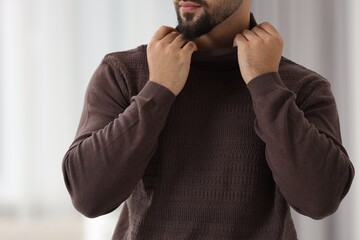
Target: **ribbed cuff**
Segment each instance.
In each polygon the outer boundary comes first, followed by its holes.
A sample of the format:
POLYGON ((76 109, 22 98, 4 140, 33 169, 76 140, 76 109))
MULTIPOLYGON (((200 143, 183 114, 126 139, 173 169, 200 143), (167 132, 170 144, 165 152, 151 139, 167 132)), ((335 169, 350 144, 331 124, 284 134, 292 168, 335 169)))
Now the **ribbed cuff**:
POLYGON ((176 97, 175 94, 165 87, 159 84, 152 81, 148 81, 143 88, 139 93, 138 96, 146 99, 150 99, 155 102, 161 104, 172 105, 172 104, 176 97))
POLYGON ((270 73, 264 74, 257 77, 250 81, 247 85, 248 88, 251 94, 253 101, 264 96, 269 93, 276 89, 280 88, 287 89, 287 88, 282 81, 279 74, 276 72, 272 72, 270 73))

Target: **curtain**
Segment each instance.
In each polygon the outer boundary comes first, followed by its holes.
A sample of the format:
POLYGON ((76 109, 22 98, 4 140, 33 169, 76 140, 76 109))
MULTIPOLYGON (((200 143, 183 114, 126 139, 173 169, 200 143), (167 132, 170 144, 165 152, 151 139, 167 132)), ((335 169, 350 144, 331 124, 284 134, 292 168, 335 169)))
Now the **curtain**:
MULTIPOLYGON (((176 22, 172 1, 148 0, 106 0, 102 1, 90 0, 0 0, 0 185, 0 239, 80 239, 89 240, 110 238, 121 207, 116 212, 97 219, 85 219, 75 212, 63 182, 61 167, 62 158, 74 136, 80 116, 86 87, 91 76, 105 54, 111 52, 133 48, 141 44, 147 43, 159 26, 166 25, 175 26, 176 22), (34 225, 39 219, 52 225, 47 237, 34 225)), ((343 141, 356 168, 358 164, 356 160, 360 158, 359 139, 360 132, 359 83, 360 28, 358 28, 360 3, 355 0, 336 1, 332 0, 303 1, 287 0, 253 0, 253 12, 258 22, 269 21, 279 30, 285 41, 284 56, 321 74, 331 82, 333 91, 337 101, 341 124, 343 141)), ((359 181, 356 176, 352 188, 336 213, 332 216, 320 221, 315 221, 293 212, 299 239, 335 240, 339 239, 360 240, 360 231, 355 224, 359 221, 360 210, 356 203, 360 197, 359 181)))

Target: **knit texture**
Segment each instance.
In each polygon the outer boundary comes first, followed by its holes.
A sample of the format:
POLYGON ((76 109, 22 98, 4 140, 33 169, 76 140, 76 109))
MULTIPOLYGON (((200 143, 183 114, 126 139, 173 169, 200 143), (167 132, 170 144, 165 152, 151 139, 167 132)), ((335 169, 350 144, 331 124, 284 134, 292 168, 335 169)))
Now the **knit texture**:
POLYGON ((319 75, 282 57, 279 73, 269 73, 258 77, 246 85, 242 79, 236 56, 236 48, 199 51, 193 55, 189 76, 184 88, 176 98, 167 88, 149 80, 145 45, 136 49, 107 55, 96 71, 88 86, 83 112, 75 140, 64 157, 63 168, 65 181, 75 207, 86 216, 95 217, 111 212, 123 203, 123 208, 113 236, 114 240, 127 239, 136 240, 233 239, 296 240, 296 232, 291 218, 289 205, 302 214, 318 219, 328 216, 334 212, 349 189, 354 175, 354 169, 341 142, 338 115, 329 82, 319 75))

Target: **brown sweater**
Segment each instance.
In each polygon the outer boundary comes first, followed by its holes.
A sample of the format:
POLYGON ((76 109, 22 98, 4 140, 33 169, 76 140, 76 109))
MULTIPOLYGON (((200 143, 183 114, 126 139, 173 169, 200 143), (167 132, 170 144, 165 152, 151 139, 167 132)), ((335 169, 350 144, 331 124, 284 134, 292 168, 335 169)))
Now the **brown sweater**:
POLYGON ((107 55, 92 77, 87 90, 84 107, 76 137, 64 158, 62 171, 75 208, 87 217, 96 217, 110 212, 125 203, 112 239, 156 240, 213 239, 277 239, 297 239, 290 213, 289 204, 297 211, 314 219, 321 219, 335 212, 350 187, 354 174, 354 169, 341 142, 338 114, 329 82, 317 74, 284 58, 281 62, 279 72, 266 74, 258 77, 246 85, 242 79, 237 61, 235 48, 200 51, 193 54, 190 73, 185 87, 177 97, 164 87, 148 80, 148 71, 145 45, 136 49, 107 55))

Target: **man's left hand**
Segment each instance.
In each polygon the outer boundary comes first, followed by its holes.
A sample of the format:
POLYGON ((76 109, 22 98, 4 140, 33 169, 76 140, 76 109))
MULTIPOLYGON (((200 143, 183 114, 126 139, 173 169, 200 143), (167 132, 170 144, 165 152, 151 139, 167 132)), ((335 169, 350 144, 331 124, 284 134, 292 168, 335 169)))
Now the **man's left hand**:
POLYGON ((246 29, 242 33, 237 35, 234 40, 234 45, 238 47, 238 60, 242 76, 247 85, 252 79, 253 79, 261 75, 272 72, 278 72, 280 62, 283 48, 283 39, 275 28, 269 23, 265 22, 256 26, 250 30, 246 29))

